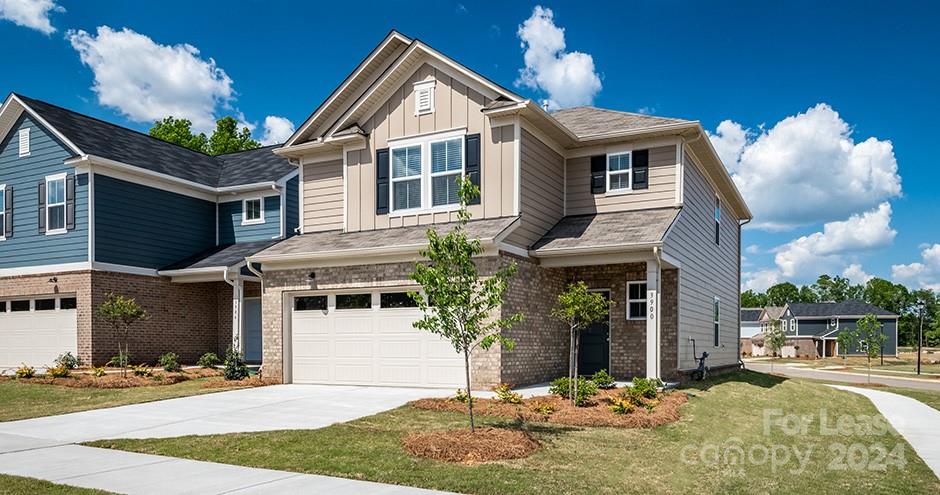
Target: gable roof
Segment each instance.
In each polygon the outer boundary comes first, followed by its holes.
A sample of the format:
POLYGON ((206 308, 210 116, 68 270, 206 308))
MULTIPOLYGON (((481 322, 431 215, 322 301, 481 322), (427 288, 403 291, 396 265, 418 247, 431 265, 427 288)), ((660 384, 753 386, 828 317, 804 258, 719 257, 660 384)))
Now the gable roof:
POLYGON ((44 123, 68 140, 76 155, 92 155, 212 188, 276 181, 296 169, 287 159, 275 155, 270 147, 218 156, 211 156, 129 129, 39 100, 13 93, 10 98, 16 98, 28 109, 40 117, 44 123))
POLYGON ((646 129, 666 125, 693 122, 682 119, 661 117, 635 113, 603 109, 590 106, 580 106, 551 112, 551 116, 580 138, 613 132, 611 131, 646 129))
POLYGON ((763 308, 762 313, 760 317, 766 316, 770 320, 778 319, 782 316, 784 311, 787 308, 783 307, 768 306, 763 308))
POLYGON ((742 308, 740 311, 740 318, 741 322, 758 322, 760 317, 763 310, 760 308, 742 308))
POLYGON ((817 303, 791 303, 786 306, 795 317, 821 317, 825 318, 843 316, 862 316, 868 314, 873 314, 877 316, 896 316, 895 314, 876 306, 857 300, 848 300, 841 302, 817 303))

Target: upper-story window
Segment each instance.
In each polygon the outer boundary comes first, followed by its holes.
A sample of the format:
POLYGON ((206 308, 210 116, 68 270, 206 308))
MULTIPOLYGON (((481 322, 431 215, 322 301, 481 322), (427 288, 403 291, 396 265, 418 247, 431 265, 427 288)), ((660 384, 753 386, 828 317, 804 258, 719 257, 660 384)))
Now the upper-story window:
POLYGON ((63 174, 55 176, 46 177, 46 234, 50 235, 66 232, 66 175, 63 174))
POLYGON ((422 205, 422 145, 417 145, 392 149, 392 164, 393 210, 421 209, 422 205))
POLYGON ((457 179, 463 176, 465 171, 464 136, 462 132, 444 134, 417 139, 410 139, 398 145, 392 144, 390 148, 391 208, 392 212, 414 211, 439 208, 448 208, 459 203, 457 179))
POLYGON ((626 153, 612 154, 608 155, 607 160, 608 161, 607 172, 608 191, 614 192, 630 190, 632 186, 631 154, 627 151, 626 153))
POLYGON ((432 113, 434 112, 434 95, 435 81, 423 81, 414 84, 415 115, 420 115, 432 113))
POLYGON ((24 128, 19 130, 18 139, 19 137, 19 149, 18 156, 22 157, 30 155, 30 128, 24 128))
POLYGON ((264 223, 264 215, 263 198, 249 198, 243 200, 242 210, 243 214, 242 223, 244 225, 257 224, 264 223))
POLYGON ((715 222, 715 243, 720 245, 720 237, 721 207, 721 203, 720 198, 716 197, 715 202, 714 218, 715 222))
POLYGON ((6 197, 6 188, 5 184, 0 184, 0 240, 4 240, 7 231, 6 226, 6 208, 7 204, 6 197))
POLYGON ((432 207, 455 204, 459 203, 457 179, 463 174, 463 138, 454 138, 430 143, 431 153, 431 187, 432 207))

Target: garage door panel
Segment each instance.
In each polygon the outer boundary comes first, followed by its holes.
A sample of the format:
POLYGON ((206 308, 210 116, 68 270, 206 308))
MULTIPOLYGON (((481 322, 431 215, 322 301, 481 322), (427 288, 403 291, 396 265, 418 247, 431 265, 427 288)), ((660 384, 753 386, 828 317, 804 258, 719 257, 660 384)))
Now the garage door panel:
POLYGON ((77 354, 77 326, 76 322, 77 312, 73 309, 62 309, 60 310, 16 312, 0 313, 0 367, 11 368, 25 364, 36 367, 51 365, 58 356, 66 352, 77 354))
POLYGON ((405 340, 380 340, 378 346, 379 356, 383 358, 421 359, 423 343, 414 344, 416 342, 405 340))
POLYGON ((346 358, 371 358, 375 355, 373 349, 374 343, 370 340, 339 340, 334 343, 334 356, 339 359, 346 358))

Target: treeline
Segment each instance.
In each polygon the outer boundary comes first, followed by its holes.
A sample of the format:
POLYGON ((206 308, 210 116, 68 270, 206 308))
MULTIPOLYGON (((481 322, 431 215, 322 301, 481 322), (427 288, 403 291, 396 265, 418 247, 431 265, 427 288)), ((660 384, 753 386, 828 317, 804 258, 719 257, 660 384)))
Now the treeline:
POLYGON ((840 302, 851 299, 860 300, 900 315, 897 334, 901 346, 914 346, 917 342, 917 337, 921 321, 921 313, 923 307, 925 345, 935 346, 940 345, 940 301, 937 293, 929 289, 920 289, 912 290, 901 284, 896 284, 880 278, 873 278, 864 284, 852 284, 846 277, 821 275, 814 284, 800 286, 787 282, 774 285, 762 293, 748 290, 741 294, 741 308, 760 308, 768 306, 782 306, 792 302, 812 303, 827 302, 840 302))

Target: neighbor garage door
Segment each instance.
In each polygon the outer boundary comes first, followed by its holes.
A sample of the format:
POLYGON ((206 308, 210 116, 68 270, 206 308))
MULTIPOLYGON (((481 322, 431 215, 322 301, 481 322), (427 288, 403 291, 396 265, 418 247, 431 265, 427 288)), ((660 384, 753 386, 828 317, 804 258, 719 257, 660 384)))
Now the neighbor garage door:
POLYGON ((24 363, 36 367, 50 366, 58 356, 66 352, 77 354, 76 298, 68 296, 55 296, 57 297, 24 298, 0 301, 0 367, 5 369, 17 367, 24 363))
POLYGON ((405 292, 378 292, 355 292, 338 294, 297 296, 293 298, 291 324, 291 369, 293 383, 308 383, 435 387, 456 387, 463 383, 463 359, 453 349, 450 343, 429 332, 413 328, 412 324, 422 316, 405 292))

